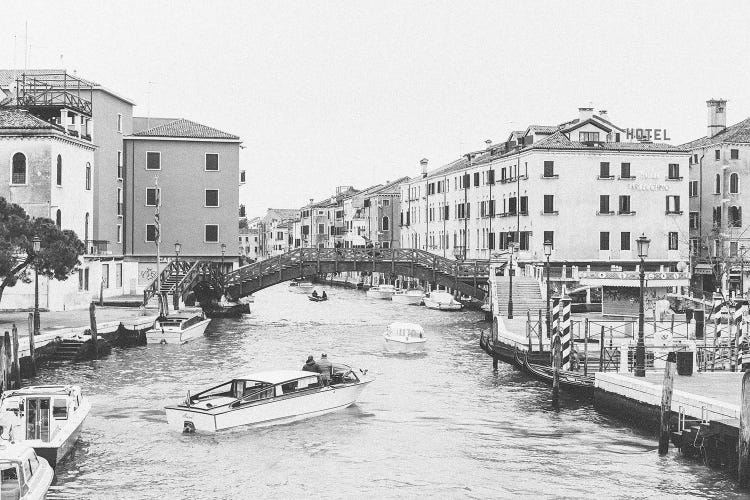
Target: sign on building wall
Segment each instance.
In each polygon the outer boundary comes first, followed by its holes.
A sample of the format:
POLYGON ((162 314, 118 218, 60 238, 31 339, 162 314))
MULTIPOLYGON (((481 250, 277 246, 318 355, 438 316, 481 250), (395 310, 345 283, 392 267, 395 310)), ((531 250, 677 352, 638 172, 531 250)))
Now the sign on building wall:
POLYGON ((655 128, 629 128, 625 130, 627 139, 644 140, 669 141, 672 139, 668 137, 668 133, 667 129, 655 128))

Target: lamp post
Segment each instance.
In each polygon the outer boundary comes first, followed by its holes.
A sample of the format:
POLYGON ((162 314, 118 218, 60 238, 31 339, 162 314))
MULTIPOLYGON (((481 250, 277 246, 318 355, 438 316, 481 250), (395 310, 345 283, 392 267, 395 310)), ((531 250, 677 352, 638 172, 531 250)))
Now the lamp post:
POLYGON ((181 244, 178 240, 178 242, 175 242, 174 246, 176 257, 175 262, 176 260, 176 265, 178 268, 179 264, 179 255, 181 251, 181 244))
POLYGON ((552 251, 552 243, 548 239, 544 243, 544 253, 546 257, 546 314, 547 334, 548 338, 551 338, 551 325, 550 302, 550 258, 552 251))
POLYGON ((745 289, 744 288, 744 254, 747 248, 743 245, 740 246, 741 266, 740 291, 740 298, 744 298, 745 289))
POLYGON ((37 256, 41 249, 41 240, 38 236, 34 236, 32 243, 32 247, 34 254, 35 280, 35 294, 33 328, 33 333, 35 336, 39 334, 40 325, 39 306, 39 298, 38 275, 38 267, 37 256))
POLYGON ((643 233, 636 241, 638 255, 640 259, 640 271, 639 276, 640 280, 639 307, 638 338, 636 349, 636 361, 634 373, 635 377, 645 377, 645 355, 644 332, 644 288, 645 266, 645 258, 647 258, 650 241, 643 233))
POLYGON ((226 245, 227 244, 223 243, 221 245, 221 268, 223 273, 224 263, 224 258, 226 249, 226 245))
POLYGON ((514 241, 510 246, 511 253, 510 251, 509 280, 510 278, 509 287, 508 306, 508 310, 507 319, 513 319, 513 265, 513 254, 515 247, 514 241))

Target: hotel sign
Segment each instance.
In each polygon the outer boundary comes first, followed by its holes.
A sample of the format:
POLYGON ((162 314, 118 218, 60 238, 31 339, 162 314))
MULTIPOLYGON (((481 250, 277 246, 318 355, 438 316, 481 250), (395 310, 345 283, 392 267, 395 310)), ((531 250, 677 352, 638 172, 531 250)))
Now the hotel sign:
POLYGON ((629 128, 625 130, 627 139, 643 140, 668 141, 672 139, 668 137, 668 133, 667 129, 653 128, 629 128))
MULTIPOLYGON (((625 280, 640 280, 640 273, 636 271, 578 271, 579 279, 625 280)), ((689 273, 685 272, 645 272, 645 279, 650 280, 685 280, 689 279, 689 273)))

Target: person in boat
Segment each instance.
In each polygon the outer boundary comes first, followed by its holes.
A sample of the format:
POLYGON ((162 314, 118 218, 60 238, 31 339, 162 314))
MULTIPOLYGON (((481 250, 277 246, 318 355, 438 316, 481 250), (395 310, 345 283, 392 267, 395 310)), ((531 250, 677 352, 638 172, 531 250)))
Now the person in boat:
POLYGON ((317 299, 318 295, 317 290, 313 290, 313 291, 311 295, 312 297, 316 297, 317 299))
POLYGON ((306 362, 302 367, 302 371, 307 371, 317 373, 321 372, 320 371, 320 370, 312 355, 309 355, 306 362))
POLYGON ((321 381, 324 387, 330 385, 332 374, 332 363, 328 360, 326 352, 321 355, 321 360, 317 364, 318 368, 321 375, 321 381))
POLYGON ((327 295, 325 291, 323 291, 322 294, 322 299, 327 300, 327 295))

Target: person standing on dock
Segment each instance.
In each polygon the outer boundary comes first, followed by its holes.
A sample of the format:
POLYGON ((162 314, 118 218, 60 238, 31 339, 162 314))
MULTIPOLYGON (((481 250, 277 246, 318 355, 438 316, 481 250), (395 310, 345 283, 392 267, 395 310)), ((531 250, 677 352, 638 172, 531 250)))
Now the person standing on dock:
POLYGON ((325 387, 330 385, 331 378, 332 374, 332 364, 327 358, 327 354, 323 353, 321 356, 321 361, 317 363, 321 376, 321 381, 325 387))

